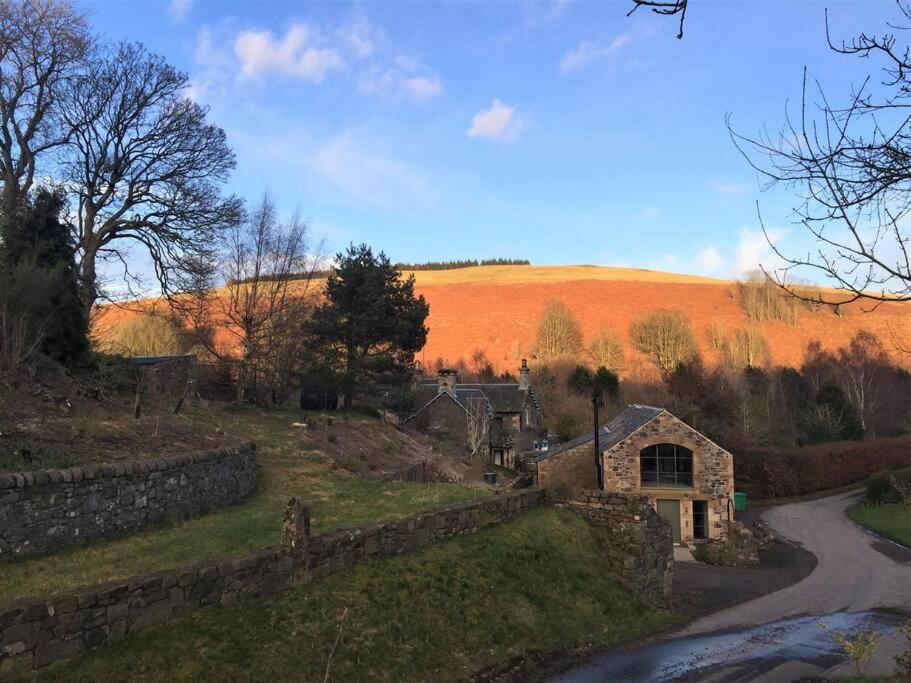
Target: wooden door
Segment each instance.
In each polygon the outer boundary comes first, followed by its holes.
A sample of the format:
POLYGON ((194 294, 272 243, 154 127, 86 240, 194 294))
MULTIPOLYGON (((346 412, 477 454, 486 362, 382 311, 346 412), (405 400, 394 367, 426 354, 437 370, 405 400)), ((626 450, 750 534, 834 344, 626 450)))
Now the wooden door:
POLYGON ((680 501, 678 500, 659 499, 657 502, 657 513, 671 524, 674 543, 681 543, 680 501))

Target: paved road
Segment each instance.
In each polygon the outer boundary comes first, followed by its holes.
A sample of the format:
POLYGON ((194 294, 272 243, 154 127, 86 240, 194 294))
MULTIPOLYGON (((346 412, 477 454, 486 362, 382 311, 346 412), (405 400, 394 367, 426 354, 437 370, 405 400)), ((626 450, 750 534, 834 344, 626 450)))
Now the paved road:
POLYGON ((814 571, 800 582, 782 590, 700 619, 681 631, 679 635, 691 635, 729 628, 754 626, 792 616, 829 614, 842 611, 857 612, 873 609, 893 609, 911 611, 911 552, 889 543, 855 525, 846 515, 846 509, 856 501, 857 493, 847 493, 819 500, 773 507, 762 516, 778 535, 802 545, 817 557, 818 563, 814 571))
POLYGON ((621 681, 689 679, 720 681, 790 681, 802 676, 851 674, 850 666, 836 652, 817 624, 824 621, 837 630, 850 630, 871 621, 884 633, 869 674, 892 672, 892 656, 904 648, 904 640, 897 632, 898 625, 907 617, 882 611, 911 612, 911 552, 863 530, 847 518, 846 509, 855 502, 858 493, 848 493, 824 499, 772 508, 762 516, 779 536, 800 544, 818 558, 817 566, 806 578, 784 589, 701 618, 677 632, 623 652, 597 658, 589 664, 554 678, 560 681, 621 681))

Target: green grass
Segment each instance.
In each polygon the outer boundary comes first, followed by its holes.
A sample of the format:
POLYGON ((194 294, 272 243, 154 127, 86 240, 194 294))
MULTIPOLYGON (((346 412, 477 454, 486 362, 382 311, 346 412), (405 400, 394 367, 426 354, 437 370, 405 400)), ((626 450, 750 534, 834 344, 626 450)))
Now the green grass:
POLYGON ((848 511, 848 515, 853 521, 905 546, 911 547, 911 505, 899 504, 885 504, 877 506, 863 504, 851 507, 848 511))
POLYGON ((641 601, 609 577, 593 531, 584 520, 569 511, 547 508, 533 511, 515 521, 394 558, 371 561, 317 583, 299 586, 286 594, 268 599, 254 599, 197 612, 175 623, 129 637, 107 649, 40 671, 38 679, 61 681, 180 680, 220 681, 225 680, 323 680, 328 669, 332 681, 454 681, 528 651, 602 648, 661 630, 677 622, 681 616, 641 601))
POLYGON ((81 547, 72 547, 49 555, 22 559, 0 566, 0 605, 22 596, 49 596, 82 586, 198 562, 216 560, 272 545, 279 541, 281 522, 288 499, 295 495, 312 505, 312 533, 319 533, 336 528, 411 514, 420 510, 485 496, 490 490, 471 486, 369 481, 331 469, 318 454, 303 449, 292 422, 300 418, 299 411, 243 409, 218 412, 217 418, 228 433, 255 439, 258 447, 258 491, 249 501, 205 516, 81 547))

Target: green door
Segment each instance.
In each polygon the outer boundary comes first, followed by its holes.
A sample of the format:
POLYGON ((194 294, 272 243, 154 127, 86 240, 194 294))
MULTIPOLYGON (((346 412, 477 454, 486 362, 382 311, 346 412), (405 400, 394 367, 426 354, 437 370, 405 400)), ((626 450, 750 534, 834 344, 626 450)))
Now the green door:
POLYGON ((681 539, 680 510, 680 500, 675 500, 659 499, 657 502, 657 511, 659 515, 670 523, 672 530, 674 543, 680 543, 681 539))

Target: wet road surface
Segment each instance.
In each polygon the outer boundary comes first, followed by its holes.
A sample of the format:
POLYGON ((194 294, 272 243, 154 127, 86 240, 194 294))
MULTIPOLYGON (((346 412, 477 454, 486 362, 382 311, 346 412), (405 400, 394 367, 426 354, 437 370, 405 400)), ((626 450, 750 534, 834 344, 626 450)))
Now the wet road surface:
POLYGON ((911 613, 911 552, 858 527, 846 516, 846 509, 857 500, 858 493, 847 493, 823 499, 771 508, 763 517, 778 535, 800 545, 818 558, 817 566, 806 578, 791 586, 707 616, 678 631, 625 651, 599 657, 580 667, 549 680, 560 682, 702 680, 727 681, 782 681, 811 675, 851 673, 840 655, 819 623, 824 621, 831 629, 847 631, 871 621, 883 635, 870 673, 890 673, 893 653, 899 652, 905 641, 896 629, 911 613))

